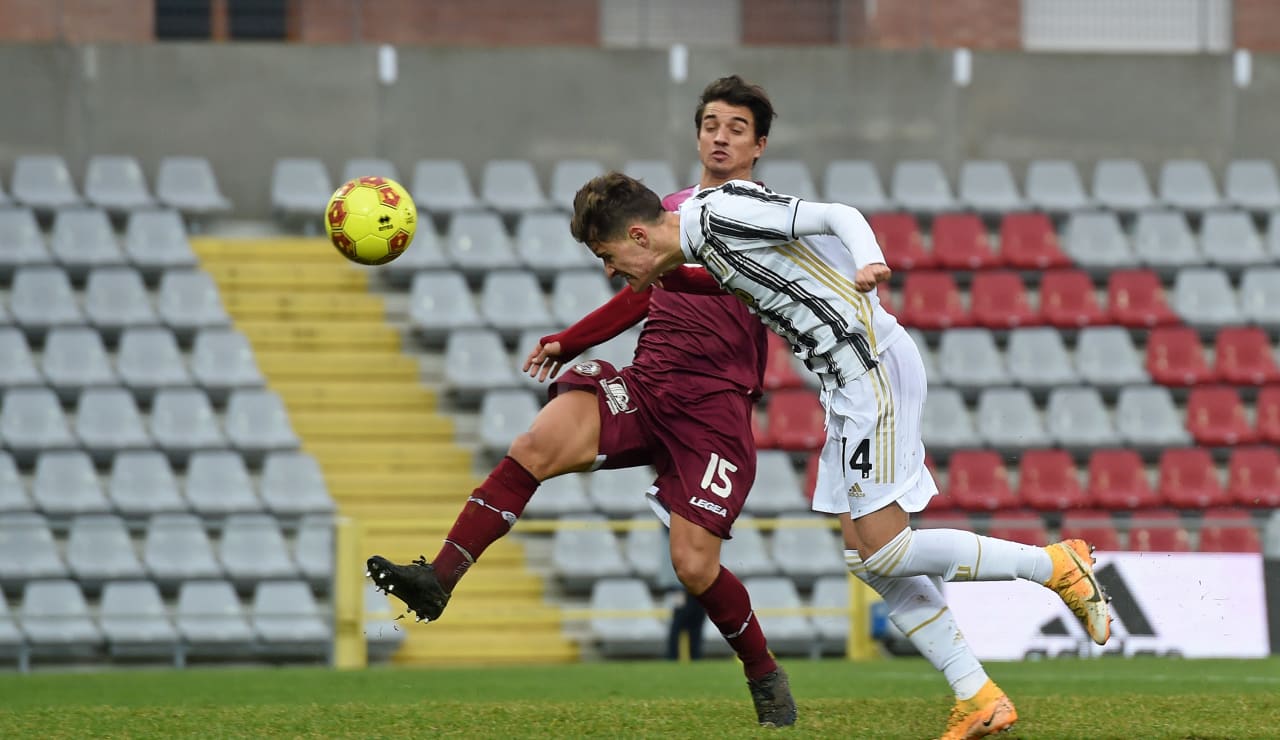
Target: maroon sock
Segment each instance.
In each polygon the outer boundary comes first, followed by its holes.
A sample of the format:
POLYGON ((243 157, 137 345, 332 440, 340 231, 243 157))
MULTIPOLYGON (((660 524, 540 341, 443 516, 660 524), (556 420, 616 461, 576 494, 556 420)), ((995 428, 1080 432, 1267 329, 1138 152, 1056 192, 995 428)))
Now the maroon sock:
POLYGON ((540 483, 536 478, 511 457, 506 456, 493 470, 479 488, 474 490, 451 528, 440 551, 432 562, 441 585, 451 592, 458 581, 489 545, 506 534, 515 523, 540 483))
POLYGON ((751 607, 749 595, 742 583, 726 568, 722 566, 717 577, 706 591, 695 597, 701 603, 710 619, 717 627, 743 663, 745 673, 748 679, 757 679, 775 670, 778 666, 768 650, 765 636, 751 607))

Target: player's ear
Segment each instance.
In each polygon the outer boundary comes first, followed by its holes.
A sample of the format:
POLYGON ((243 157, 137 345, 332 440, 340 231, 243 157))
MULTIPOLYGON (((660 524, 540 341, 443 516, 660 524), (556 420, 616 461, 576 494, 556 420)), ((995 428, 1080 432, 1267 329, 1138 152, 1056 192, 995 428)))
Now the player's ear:
POLYGON ((634 224, 628 228, 628 238, 635 242, 642 247, 647 246, 648 240, 647 230, 642 226, 638 224, 634 224))
POLYGON ((755 155, 757 158, 763 155, 767 146, 767 136, 757 137, 756 145, 757 149, 755 155))

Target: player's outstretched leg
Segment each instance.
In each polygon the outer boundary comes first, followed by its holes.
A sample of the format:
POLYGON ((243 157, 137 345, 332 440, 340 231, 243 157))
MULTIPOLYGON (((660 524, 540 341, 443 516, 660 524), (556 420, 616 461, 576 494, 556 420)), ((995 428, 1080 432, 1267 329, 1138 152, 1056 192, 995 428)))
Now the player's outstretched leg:
POLYGON ((789 686, 789 678, 780 666, 758 679, 748 679, 748 687, 753 700, 759 724, 763 727, 777 728, 791 726, 797 721, 797 708, 789 686))
POLYGON ((992 681, 988 680, 975 696, 969 699, 957 700, 951 712, 946 729, 940 740, 970 740, 1008 731, 1018 719, 1016 710, 1004 692, 992 681))
POLYGON ((1095 560, 1092 555, 1094 548, 1081 539, 1070 539, 1050 545, 1045 548, 1053 563, 1053 575, 1044 585, 1057 593, 1072 612, 1081 622, 1092 640, 1099 645, 1104 645, 1109 638, 1111 621, 1108 597, 1095 578, 1092 567, 1095 560))
POLYGON ((393 595, 402 600, 410 610, 415 613, 419 621, 434 621, 440 617, 450 598, 450 594, 440 583, 433 566, 422 557, 407 565, 398 565, 376 554, 367 560, 367 573, 382 592, 393 595))

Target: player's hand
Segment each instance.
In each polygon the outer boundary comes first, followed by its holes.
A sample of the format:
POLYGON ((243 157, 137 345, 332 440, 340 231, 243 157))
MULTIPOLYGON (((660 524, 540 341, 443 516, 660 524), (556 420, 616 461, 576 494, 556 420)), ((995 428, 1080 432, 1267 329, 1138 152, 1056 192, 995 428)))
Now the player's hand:
POLYGON ((545 345, 540 344, 532 350, 526 359, 522 370, 540 382, 556 377, 563 365, 558 358, 561 352, 561 342, 552 342, 545 345))
POLYGON ((855 278, 855 288, 861 292, 869 292, 875 289, 877 285, 888 280, 891 275, 891 271, 885 263, 873 263, 865 266, 857 271, 855 278))

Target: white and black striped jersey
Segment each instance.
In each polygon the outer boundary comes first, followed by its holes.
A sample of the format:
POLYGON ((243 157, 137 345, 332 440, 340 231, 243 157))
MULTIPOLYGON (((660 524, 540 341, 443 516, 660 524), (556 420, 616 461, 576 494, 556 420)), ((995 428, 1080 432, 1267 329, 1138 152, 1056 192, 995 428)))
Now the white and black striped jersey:
POLYGON ((720 285, 746 302, 764 323, 789 342, 796 355, 819 377, 825 389, 841 387, 876 366, 878 356, 905 333, 894 317, 883 309, 875 292, 862 293, 853 286, 858 267, 855 253, 879 262, 884 261, 868 223, 855 209, 839 206, 840 229, 817 228, 809 213, 797 214, 802 208, 821 213, 829 204, 806 203, 792 196, 775 193, 753 182, 733 181, 699 192, 681 206, 681 246, 686 260, 704 265, 720 285))

